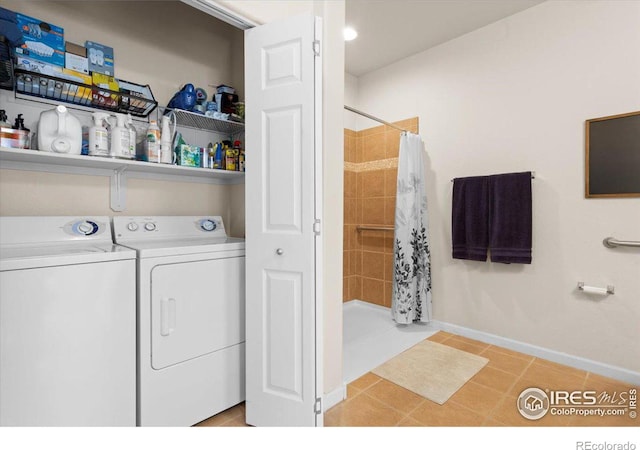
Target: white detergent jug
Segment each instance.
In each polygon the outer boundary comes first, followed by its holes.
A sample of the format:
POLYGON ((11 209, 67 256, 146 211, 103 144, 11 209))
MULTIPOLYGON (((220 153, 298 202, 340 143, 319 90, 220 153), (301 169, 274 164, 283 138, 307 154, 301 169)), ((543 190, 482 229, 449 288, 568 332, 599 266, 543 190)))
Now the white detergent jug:
POLYGON ((69 112, 65 106, 59 105, 55 109, 44 111, 40 114, 40 119, 38 125, 38 149, 42 151, 72 154, 80 155, 82 148, 82 128, 79 120, 69 112))

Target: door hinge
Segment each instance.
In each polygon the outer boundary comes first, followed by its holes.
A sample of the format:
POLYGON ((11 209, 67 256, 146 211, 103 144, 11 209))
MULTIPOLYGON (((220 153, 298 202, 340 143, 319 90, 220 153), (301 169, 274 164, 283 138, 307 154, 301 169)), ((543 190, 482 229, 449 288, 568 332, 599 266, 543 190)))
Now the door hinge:
POLYGON ((320 235, 321 229, 321 223, 319 219, 316 219, 314 222, 313 226, 313 230, 316 236, 320 235))
POLYGON ((321 414, 322 412, 322 399, 320 398, 316 398, 314 405, 314 410, 315 414, 321 414))
POLYGON ((314 40, 313 43, 313 49, 314 53, 316 56, 320 56, 320 41, 318 40, 314 40))

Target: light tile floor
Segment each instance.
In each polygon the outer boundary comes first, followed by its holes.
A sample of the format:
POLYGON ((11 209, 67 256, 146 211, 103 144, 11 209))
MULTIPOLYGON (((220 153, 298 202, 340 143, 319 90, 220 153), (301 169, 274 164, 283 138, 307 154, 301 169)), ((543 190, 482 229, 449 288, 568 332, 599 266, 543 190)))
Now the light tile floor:
MULTIPOLYGON (((516 400, 521 391, 532 386, 553 390, 593 390, 598 392, 619 393, 636 387, 591 373, 441 331, 427 339, 489 358, 489 363, 458 391, 442 406, 369 372, 347 385, 347 399, 325 413, 325 426, 537 426, 640 426, 640 419, 631 419, 628 414, 613 417, 553 416, 549 414, 537 421, 530 421, 520 415, 516 407, 516 400)), ((244 426, 244 404, 240 404, 202 422, 197 426, 244 426)))

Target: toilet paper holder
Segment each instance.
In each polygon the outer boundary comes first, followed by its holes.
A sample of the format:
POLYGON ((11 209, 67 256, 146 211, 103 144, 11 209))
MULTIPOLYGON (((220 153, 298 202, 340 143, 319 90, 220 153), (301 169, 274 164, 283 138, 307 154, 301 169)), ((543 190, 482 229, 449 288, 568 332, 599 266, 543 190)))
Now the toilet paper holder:
POLYGON ((591 286, 587 286, 584 282, 578 282, 577 286, 579 290, 589 293, 592 293, 606 295, 612 295, 615 293, 615 289, 613 285, 607 285, 606 288, 600 288, 591 286))

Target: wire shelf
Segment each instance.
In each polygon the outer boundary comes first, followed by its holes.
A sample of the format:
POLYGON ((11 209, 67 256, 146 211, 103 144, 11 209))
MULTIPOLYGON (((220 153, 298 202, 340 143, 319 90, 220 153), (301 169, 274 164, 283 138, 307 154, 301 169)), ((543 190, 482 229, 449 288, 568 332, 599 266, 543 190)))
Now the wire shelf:
POLYGON ((212 131, 229 135, 233 135, 244 132, 244 123, 212 118, 196 113, 178 109, 173 110, 176 116, 176 121, 178 125, 195 129, 212 131))
MULTIPOLYGON (((16 88, 16 93, 66 103, 122 113, 130 113, 134 116, 141 117, 146 117, 156 108, 157 104, 155 100, 115 91, 83 83, 79 81, 71 80, 15 68, 16 88)), ((132 85, 136 83, 126 82, 132 85)), ((146 88, 150 90, 148 86, 143 86, 146 88)))

